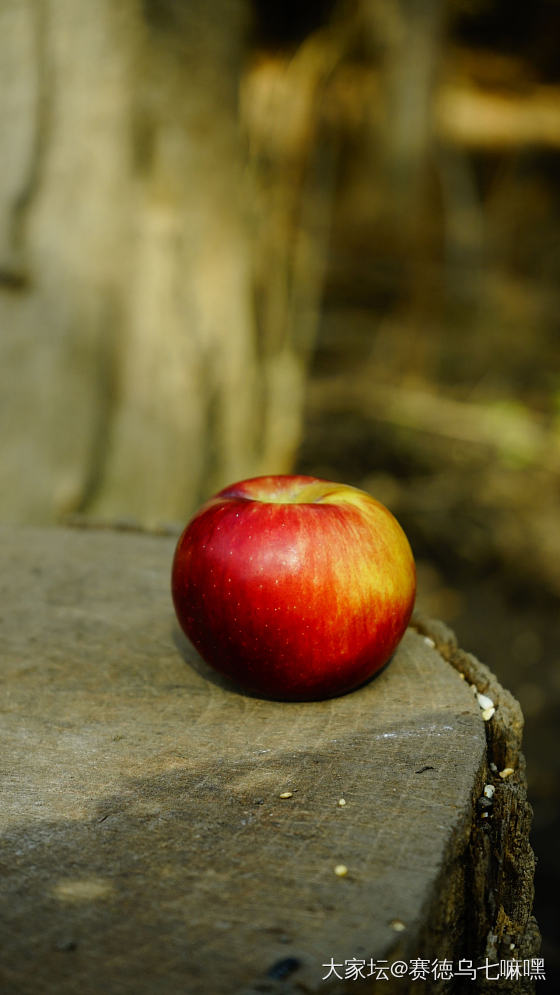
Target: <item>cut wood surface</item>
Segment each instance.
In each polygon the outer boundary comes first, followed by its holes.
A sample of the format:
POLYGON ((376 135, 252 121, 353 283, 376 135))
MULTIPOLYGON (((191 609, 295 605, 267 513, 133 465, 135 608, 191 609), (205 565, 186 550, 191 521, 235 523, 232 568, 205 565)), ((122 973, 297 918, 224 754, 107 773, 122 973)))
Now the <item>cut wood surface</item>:
MULTIPOLYGON (((332 700, 289 704, 248 697, 207 669, 177 629, 168 590, 174 538, 96 530, 2 528, 1 626, 3 695, 1 707, 3 798, 0 810, 3 879, 0 891, 2 991, 9 995, 96 995, 107 990, 125 995, 340 991, 377 990, 372 978, 359 983, 344 975, 351 960, 375 961, 416 958, 467 958, 535 956, 538 937, 531 914, 533 860, 528 841, 530 813, 525 797, 520 708, 483 665, 459 650, 446 627, 417 618, 388 667, 360 690, 332 700), (486 723, 470 683, 494 698, 496 714, 486 723), (480 809, 486 783, 496 786, 492 804, 480 809), (340 966, 325 982, 331 959, 340 966)), ((379 992, 408 991, 409 979, 378 981, 379 992)), ((531 991, 531 982, 521 981, 517 991, 531 991)), ((462 991, 458 978, 446 987, 462 991)))

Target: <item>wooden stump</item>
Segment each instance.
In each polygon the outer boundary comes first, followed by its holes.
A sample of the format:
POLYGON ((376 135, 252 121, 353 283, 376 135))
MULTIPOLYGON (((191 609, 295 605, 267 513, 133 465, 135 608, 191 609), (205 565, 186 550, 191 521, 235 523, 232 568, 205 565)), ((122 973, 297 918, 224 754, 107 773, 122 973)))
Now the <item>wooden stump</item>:
MULTIPOLYGON (((360 690, 329 701, 287 704, 248 697, 208 670, 178 631, 169 595, 169 573, 175 538, 118 532, 1 528, 3 572, 1 586, 4 697, 2 730, 5 789, 0 814, 4 868, 0 904, 4 924, 0 970, 6 995, 98 995, 103 991, 133 995, 310 992, 441 990, 431 975, 425 983, 411 981, 410 960, 470 959, 475 966, 538 954, 538 932, 531 916, 533 859, 528 840, 530 810, 526 801, 519 706, 481 663, 457 649, 451 633, 443 625, 416 618, 387 669, 360 690), (405 961, 407 976, 374 982, 374 965, 405 961), (471 683, 494 700, 497 712, 485 722, 471 683)), ((441 984, 442 991, 476 990, 471 979, 456 977, 441 984)), ((515 991, 532 991, 530 978, 517 982, 515 991)), ((485 989, 484 972, 478 971, 476 991, 485 989)))

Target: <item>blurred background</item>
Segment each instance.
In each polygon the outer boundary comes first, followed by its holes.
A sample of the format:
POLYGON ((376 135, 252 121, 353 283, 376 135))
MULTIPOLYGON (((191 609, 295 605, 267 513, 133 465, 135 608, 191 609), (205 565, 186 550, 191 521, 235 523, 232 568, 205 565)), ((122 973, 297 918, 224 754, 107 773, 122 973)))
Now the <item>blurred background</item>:
POLYGON ((212 491, 246 475, 298 471, 356 483, 389 505, 409 534, 419 565, 419 607, 452 625, 462 645, 485 661, 522 703, 537 866, 536 905, 548 978, 560 972, 556 927, 560 864, 560 755, 557 732, 560 715, 560 341, 560 5, 553 0, 532 5, 517 0, 197 0, 0 0, 0 521, 105 525, 174 532, 212 491))

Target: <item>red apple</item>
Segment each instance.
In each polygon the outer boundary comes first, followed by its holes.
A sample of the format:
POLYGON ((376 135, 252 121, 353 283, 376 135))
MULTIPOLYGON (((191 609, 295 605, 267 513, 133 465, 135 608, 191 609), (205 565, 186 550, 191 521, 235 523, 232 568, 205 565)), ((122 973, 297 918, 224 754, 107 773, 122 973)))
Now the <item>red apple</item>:
POLYGON ((343 693, 363 683, 389 660, 407 627, 415 597, 416 577, 413 555, 403 530, 388 509, 360 489, 306 476, 263 476, 233 484, 205 503, 185 529, 177 545, 172 570, 172 594, 179 624, 206 662, 248 690, 273 698, 302 700, 323 698, 343 693))

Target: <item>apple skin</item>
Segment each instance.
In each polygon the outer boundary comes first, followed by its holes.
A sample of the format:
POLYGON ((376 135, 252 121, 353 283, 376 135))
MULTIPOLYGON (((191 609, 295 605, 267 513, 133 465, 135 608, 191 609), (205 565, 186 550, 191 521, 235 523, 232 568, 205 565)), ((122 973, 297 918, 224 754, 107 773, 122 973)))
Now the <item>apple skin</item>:
POLYGON ((350 486, 305 476, 280 476, 255 477, 229 486, 203 505, 179 538, 172 566, 172 597, 180 626, 206 662, 245 689, 266 697, 285 700, 310 700, 336 696, 361 685, 389 660, 406 629, 415 602, 416 576, 413 554, 403 530, 388 509, 365 492, 350 486))

